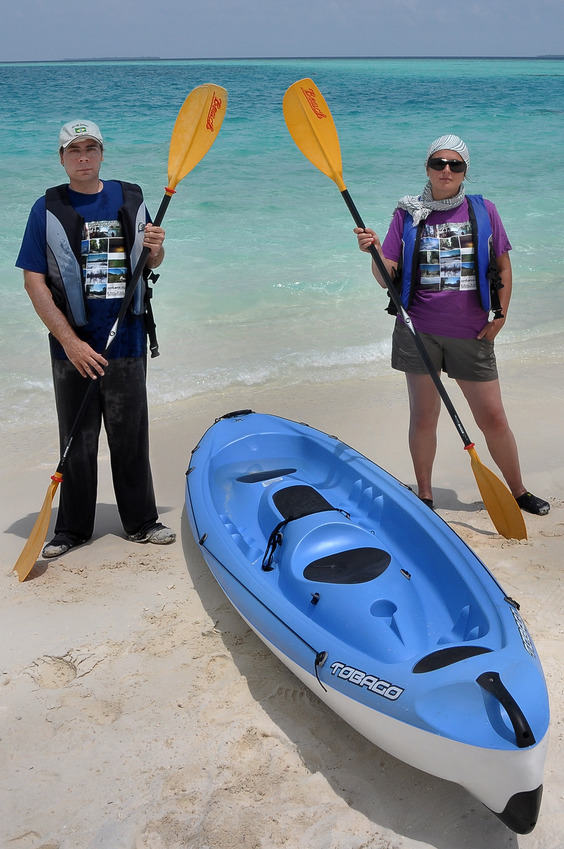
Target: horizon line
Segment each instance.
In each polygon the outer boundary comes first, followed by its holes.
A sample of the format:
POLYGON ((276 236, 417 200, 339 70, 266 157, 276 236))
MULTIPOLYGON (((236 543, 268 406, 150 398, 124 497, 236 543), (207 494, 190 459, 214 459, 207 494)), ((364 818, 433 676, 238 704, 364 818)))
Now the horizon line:
POLYGON ((77 58, 45 59, 0 59, 0 64, 59 64, 89 62, 175 62, 181 61, 194 62, 219 61, 258 61, 273 60, 289 61, 304 60, 310 61, 333 60, 438 60, 478 60, 485 59, 506 60, 525 59, 529 60, 544 59, 564 60, 564 54, 532 54, 528 55, 469 55, 465 56, 457 55, 396 55, 374 56, 242 56, 206 57, 171 57, 149 56, 108 56, 77 58))

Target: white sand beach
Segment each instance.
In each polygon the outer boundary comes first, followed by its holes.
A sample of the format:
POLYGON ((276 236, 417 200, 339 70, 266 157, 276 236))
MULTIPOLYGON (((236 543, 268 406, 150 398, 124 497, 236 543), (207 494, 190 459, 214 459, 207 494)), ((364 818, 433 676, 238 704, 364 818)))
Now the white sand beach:
MULTIPOLYGON (((464 538, 519 604, 542 660, 550 693, 552 717, 542 808, 538 825, 530 835, 517 837, 461 788, 412 769, 371 745, 326 708, 264 646, 237 615, 210 574, 190 532, 184 512, 184 475, 192 449, 215 418, 234 409, 248 408, 300 420, 340 437, 408 484, 414 484, 407 444, 407 400, 401 375, 341 384, 243 387, 152 410, 152 463, 161 518, 179 534, 173 547, 143 546, 125 541, 115 506, 105 449, 101 450, 99 506, 95 535, 91 542, 54 561, 39 560, 26 582, 18 583, 12 569, 33 525, 58 460, 55 424, 39 429, 30 426, 1 436, 2 503, 0 701, 2 767, 0 771, 0 846, 9 849, 428 849, 563 849, 563 590, 564 485, 562 363, 556 356, 542 366, 526 361, 503 366, 504 401, 518 442, 526 486, 552 503, 547 517, 526 517, 529 541, 507 541, 498 535, 480 501, 468 456, 447 413, 442 413, 434 492, 438 513, 464 538)), ((446 386, 484 464, 496 470, 456 386, 449 380, 446 386)))

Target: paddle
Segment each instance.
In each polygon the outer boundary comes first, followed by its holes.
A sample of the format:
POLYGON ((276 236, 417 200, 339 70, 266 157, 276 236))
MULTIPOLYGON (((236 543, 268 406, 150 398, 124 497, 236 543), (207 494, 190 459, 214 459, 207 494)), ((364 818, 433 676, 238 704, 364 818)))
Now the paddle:
MULTIPOLYGON (((161 224, 177 184, 193 169, 209 150, 216 138, 224 118, 227 104, 227 91, 222 87, 211 84, 204 84, 193 89, 186 99, 177 116, 170 141, 168 164, 168 185, 154 221, 157 226, 161 224)), ((38 558, 48 530, 53 499, 59 485, 63 479, 63 468, 95 388, 96 381, 90 380, 58 465, 50 484, 37 520, 14 568, 20 582, 26 578, 38 558)), ((143 248, 126 289, 118 315, 110 331, 103 354, 105 356, 113 341, 126 314, 150 252, 149 248, 143 248)))
MULTIPOLYGON (((291 136, 299 149, 318 169, 336 183, 357 226, 364 230, 365 225, 343 181, 340 147, 336 128, 330 111, 320 91, 312 80, 306 78, 295 83, 286 91, 283 102, 284 117, 291 136)), ((527 539, 527 533, 522 513, 513 496, 502 481, 482 464, 470 439, 422 342, 401 302, 400 297, 376 248, 371 244, 370 253, 386 285, 388 292, 398 311, 412 335, 418 351, 455 425, 470 456, 472 469, 485 506, 498 532, 506 538, 527 539)))

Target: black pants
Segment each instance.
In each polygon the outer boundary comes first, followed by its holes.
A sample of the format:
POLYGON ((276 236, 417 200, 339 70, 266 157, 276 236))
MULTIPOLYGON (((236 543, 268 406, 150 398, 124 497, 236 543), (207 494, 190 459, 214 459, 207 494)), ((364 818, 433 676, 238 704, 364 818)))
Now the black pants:
MULTIPOLYGON (((96 506, 98 475, 98 447, 101 424, 103 420, 109 447, 113 482, 117 505, 124 529, 127 534, 138 533, 158 520, 149 457, 148 410, 146 388, 146 358, 123 358, 110 360, 104 376, 98 380, 82 423, 63 466, 63 480, 60 486, 60 501, 55 530, 55 534, 64 533, 79 541, 87 541, 93 533, 96 506)), ((52 360, 53 374, 61 453, 67 445, 68 437, 90 379, 82 377, 68 360, 52 360)))

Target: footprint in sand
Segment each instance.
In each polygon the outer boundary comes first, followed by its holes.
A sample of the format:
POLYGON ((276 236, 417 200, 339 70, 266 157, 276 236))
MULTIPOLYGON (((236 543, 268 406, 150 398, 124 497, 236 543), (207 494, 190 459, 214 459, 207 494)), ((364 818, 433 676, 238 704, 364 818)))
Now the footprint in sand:
POLYGON ((209 681, 220 680, 224 680, 226 673, 232 666, 232 662, 228 655, 222 653, 214 655, 207 661, 206 670, 207 676, 209 681))
POLYGON ((47 689, 57 689, 65 686, 75 679, 77 675, 77 669, 75 664, 71 658, 67 655, 63 657, 51 656, 46 655, 38 659, 28 671, 28 672, 39 687, 47 689))

